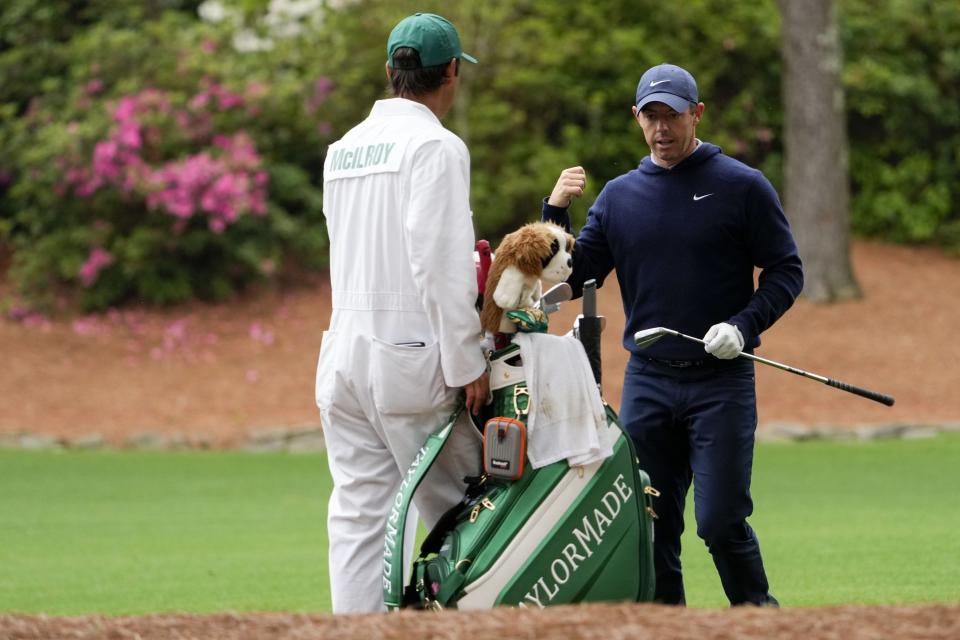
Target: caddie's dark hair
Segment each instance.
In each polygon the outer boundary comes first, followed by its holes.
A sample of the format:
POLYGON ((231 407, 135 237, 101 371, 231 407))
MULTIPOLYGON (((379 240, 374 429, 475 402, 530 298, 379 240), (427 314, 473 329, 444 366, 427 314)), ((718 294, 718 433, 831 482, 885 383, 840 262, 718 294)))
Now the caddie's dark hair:
MULTIPOLYGON (((443 83, 447 63, 429 67, 422 67, 419 53, 414 49, 406 47, 400 47, 394 51, 390 73, 390 83, 392 91, 395 96, 407 95, 422 96, 437 90, 443 83)), ((455 74, 459 72, 459 59, 456 59, 455 74)))

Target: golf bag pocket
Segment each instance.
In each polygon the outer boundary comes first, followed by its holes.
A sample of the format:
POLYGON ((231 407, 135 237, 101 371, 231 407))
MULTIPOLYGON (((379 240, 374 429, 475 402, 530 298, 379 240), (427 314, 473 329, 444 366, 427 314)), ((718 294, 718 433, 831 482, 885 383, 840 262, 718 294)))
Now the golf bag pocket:
POLYGON ((446 390, 442 377, 439 348, 437 343, 420 346, 412 346, 405 344, 393 344, 372 337, 370 362, 374 401, 378 412, 389 415, 415 414, 424 412, 444 403, 446 390))
POLYGON ((328 331, 323 332, 315 380, 315 399, 318 406, 324 409, 329 409, 335 396, 336 374, 338 366, 336 348, 336 332, 328 331))

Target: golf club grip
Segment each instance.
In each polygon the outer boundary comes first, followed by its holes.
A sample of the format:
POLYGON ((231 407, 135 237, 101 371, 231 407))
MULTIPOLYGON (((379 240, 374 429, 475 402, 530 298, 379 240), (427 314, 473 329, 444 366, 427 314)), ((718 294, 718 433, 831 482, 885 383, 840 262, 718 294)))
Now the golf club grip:
POLYGON ((596 279, 590 279, 585 282, 582 288, 582 315, 585 317, 596 317, 597 313, 596 292, 596 279))
POLYGON ((602 321, 597 315, 596 286, 596 279, 590 279, 584 283, 582 293, 582 314, 578 321, 579 325, 579 337, 583 345, 597 385, 601 384, 602 369, 601 360, 601 343, 602 321))
POLYGON ((889 406, 893 406, 895 401, 894 397, 887 395, 878 393, 840 381, 831 379, 827 379, 826 384, 830 386, 877 402, 889 406))
POLYGON ((596 382, 601 385, 602 379, 601 342, 602 327, 601 326, 602 321, 600 317, 581 317, 579 320, 579 336, 584 348, 596 382))

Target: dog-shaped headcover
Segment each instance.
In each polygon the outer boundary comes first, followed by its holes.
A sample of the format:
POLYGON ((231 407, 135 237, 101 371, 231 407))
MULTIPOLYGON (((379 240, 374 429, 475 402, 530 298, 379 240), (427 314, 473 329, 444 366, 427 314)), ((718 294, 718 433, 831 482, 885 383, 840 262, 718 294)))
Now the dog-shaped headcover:
POLYGON ((564 282, 572 272, 572 257, 574 238, 561 227, 553 223, 537 222, 528 224, 505 236, 496 251, 485 287, 481 321, 483 329, 492 333, 516 333, 516 327, 505 315, 505 311, 532 307, 540 299, 542 291, 541 279, 554 283, 564 282))

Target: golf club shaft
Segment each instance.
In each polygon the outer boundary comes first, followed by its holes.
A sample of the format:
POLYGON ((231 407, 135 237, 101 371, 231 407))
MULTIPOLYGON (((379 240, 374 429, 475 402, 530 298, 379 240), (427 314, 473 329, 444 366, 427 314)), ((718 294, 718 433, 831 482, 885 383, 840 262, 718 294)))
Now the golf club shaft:
MULTIPOLYGON (((824 376, 809 372, 759 356, 741 352, 739 356, 765 364, 798 375, 818 381, 832 387, 872 400, 887 406, 893 406, 895 399, 891 396, 879 393, 840 381, 828 378, 824 376)), ((707 344, 704 340, 669 329, 663 329, 666 333, 702 344, 707 344)))

